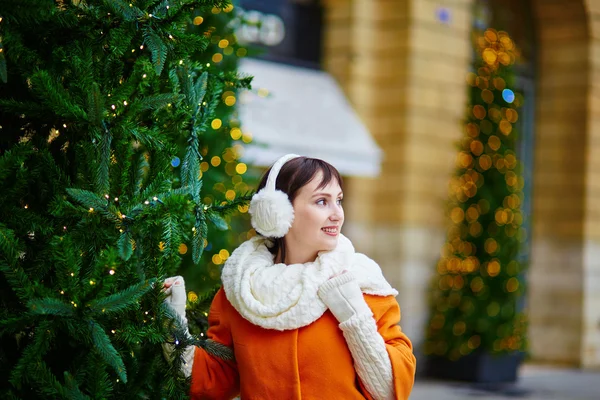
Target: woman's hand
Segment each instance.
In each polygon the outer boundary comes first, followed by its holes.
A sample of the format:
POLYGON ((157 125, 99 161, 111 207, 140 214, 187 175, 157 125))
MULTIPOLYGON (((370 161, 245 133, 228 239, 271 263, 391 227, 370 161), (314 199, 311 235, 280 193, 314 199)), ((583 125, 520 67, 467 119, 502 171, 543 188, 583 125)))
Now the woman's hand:
POLYGON ((170 277, 165 280, 163 284, 163 292, 168 296, 165 298, 165 302, 187 323, 186 315, 185 310, 186 306, 187 296, 185 288, 185 283, 183 277, 179 276, 170 277))
POLYGON ((373 315, 363 296, 362 292, 353 274, 345 270, 340 273, 335 275, 319 287, 318 294, 320 298, 333 314, 340 323, 344 322, 356 315, 373 315))

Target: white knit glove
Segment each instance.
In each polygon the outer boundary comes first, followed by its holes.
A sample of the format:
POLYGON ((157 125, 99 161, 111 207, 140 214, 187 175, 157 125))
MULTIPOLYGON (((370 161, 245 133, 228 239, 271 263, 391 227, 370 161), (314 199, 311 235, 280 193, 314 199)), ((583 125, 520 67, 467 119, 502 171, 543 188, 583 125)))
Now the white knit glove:
MULTIPOLYGON (((183 323, 186 330, 186 334, 189 335, 189 331, 187 329, 187 324, 188 324, 185 311, 187 296, 185 288, 185 283, 183 277, 178 276, 167 278, 164 282, 164 291, 167 295, 164 302, 179 315, 183 323)), ((195 349, 194 346, 188 346, 183 352, 183 358, 182 371, 187 378, 191 375, 194 353, 195 349)), ((170 343, 162 343, 163 354, 168 362, 172 362, 174 349, 175 345, 170 343)))
POLYGON ((363 294, 353 274, 349 272, 345 272, 330 279, 319 287, 318 294, 321 299, 330 310, 339 322, 341 323, 346 321, 355 315, 367 315, 372 316, 372 312, 368 305, 364 299, 363 294))
POLYGON ((165 299, 165 303, 169 305, 181 318, 187 327, 187 320, 185 310, 186 308, 187 296, 185 288, 185 283, 183 277, 179 276, 165 278, 164 285, 164 292, 167 296, 165 299))
POLYGON ((363 294, 354 276, 348 271, 329 280, 320 286, 318 294, 321 299, 331 311, 338 321, 349 349, 353 357, 356 371, 368 391, 375 400, 389 400, 394 398, 393 373, 390 359, 386 349, 386 345, 378 330, 372 311, 364 299, 363 294))

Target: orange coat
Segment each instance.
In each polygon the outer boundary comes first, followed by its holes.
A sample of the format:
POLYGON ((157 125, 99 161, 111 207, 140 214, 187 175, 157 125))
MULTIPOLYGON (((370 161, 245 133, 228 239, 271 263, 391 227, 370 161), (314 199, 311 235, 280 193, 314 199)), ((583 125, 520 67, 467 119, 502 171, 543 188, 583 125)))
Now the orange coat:
MULTIPOLYGON (((241 400, 262 399, 282 400, 289 399, 373 399, 366 391, 354 369, 352 358, 338 322, 329 310, 313 323, 300 329, 282 331, 265 329, 247 321, 231 306, 222 288, 215 297, 210 308, 208 338, 234 348, 235 361, 224 361, 210 355, 200 348, 195 349, 190 395, 192 399, 230 399, 241 393, 241 400)), ((398 324, 400 320, 400 308, 394 296, 363 295, 376 319, 379 334, 384 338, 392 366, 396 399, 408 399, 413 385, 416 363, 411 343, 398 324)))

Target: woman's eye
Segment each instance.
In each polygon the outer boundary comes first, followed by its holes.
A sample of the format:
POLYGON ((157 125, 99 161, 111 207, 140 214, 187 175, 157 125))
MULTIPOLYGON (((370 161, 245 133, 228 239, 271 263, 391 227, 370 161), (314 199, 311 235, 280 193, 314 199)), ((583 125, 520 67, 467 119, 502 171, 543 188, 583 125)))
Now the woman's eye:
POLYGON ((337 202, 338 205, 342 205, 343 201, 343 199, 338 199, 337 202))
POLYGON ((316 203, 316 204, 321 205, 325 205, 326 202, 325 199, 319 199, 316 203))

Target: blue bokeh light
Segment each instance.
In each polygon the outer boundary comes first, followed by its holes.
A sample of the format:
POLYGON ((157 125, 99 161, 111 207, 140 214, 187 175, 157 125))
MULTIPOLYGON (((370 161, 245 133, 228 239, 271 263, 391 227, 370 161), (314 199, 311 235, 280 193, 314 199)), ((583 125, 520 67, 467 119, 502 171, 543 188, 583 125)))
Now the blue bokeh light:
POLYGON ((179 166, 181 162, 179 158, 178 157, 174 157, 171 162, 171 164, 173 167, 177 167, 179 166))
POLYGON ((504 100, 508 103, 512 103, 515 99, 515 95, 513 91, 509 89, 504 89, 502 92, 502 96, 504 100))
POLYGON ((446 24, 450 23, 451 17, 450 11, 448 8, 444 7, 438 7, 436 10, 436 16, 438 20, 439 21, 446 24))

